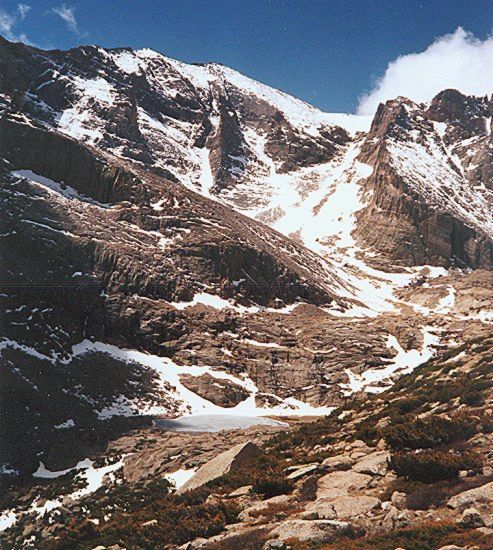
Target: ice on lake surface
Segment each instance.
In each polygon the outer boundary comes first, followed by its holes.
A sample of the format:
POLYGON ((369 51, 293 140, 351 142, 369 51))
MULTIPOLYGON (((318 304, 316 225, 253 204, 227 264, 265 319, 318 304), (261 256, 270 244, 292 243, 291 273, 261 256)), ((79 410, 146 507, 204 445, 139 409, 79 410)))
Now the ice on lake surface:
POLYGON ((260 425, 281 426, 286 424, 266 417, 262 417, 227 415, 192 415, 173 419, 160 419, 155 421, 156 426, 170 431, 185 432, 218 432, 222 430, 239 429, 245 429, 251 426, 260 425))

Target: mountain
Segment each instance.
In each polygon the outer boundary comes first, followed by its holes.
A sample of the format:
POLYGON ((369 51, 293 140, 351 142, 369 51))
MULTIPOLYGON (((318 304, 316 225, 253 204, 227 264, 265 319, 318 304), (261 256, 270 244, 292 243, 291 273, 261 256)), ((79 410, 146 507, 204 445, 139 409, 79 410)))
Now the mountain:
POLYGON ((0 342, 2 386, 0 477, 8 492, 1 521, 8 525, 12 514, 21 522, 36 510, 36 471, 68 471, 88 457, 106 456, 114 448, 118 464, 131 478, 144 458, 133 451, 134 435, 161 433, 152 425, 156 418, 195 414, 284 417, 327 414, 358 399, 372 403, 370 395, 391 396, 395 381, 435 356, 436 360, 489 334, 493 320, 493 255, 492 100, 445 89, 426 105, 401 97, 380 105, 374 117, 326 113, 219 64, 189 65, 150 50, 110 49, 87 45, 67 51, 46 51, 0 39, 0 127, 2 338, 0 342))

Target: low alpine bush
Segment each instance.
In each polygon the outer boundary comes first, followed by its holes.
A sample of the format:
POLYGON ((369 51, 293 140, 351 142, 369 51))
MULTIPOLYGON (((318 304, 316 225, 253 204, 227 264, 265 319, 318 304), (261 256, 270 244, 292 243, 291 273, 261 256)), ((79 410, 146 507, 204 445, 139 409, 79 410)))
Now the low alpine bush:
POLYGON ((410 481, 415 481, 425 483, 432 483, 443 480, 452 480, 457 479, 461 470, 472 470, 478 473, 482 466, 482 461, 481 456, 477 453, 472 451, 468 451, 460 453, 433 451, 415 452, 401 452, 392 454, 389 462, 389 466, 397 475, 410 481))
POLYGON ((436 416, 431 416, 425 419, 420 418, 397 420, 391 423, 383 429, 383 436, 390 449, 395 450, 433 448, 456 441, 467 439, 476 433, 476 425, 474 421, 465 416, 458 416, 452 419, 436 416))

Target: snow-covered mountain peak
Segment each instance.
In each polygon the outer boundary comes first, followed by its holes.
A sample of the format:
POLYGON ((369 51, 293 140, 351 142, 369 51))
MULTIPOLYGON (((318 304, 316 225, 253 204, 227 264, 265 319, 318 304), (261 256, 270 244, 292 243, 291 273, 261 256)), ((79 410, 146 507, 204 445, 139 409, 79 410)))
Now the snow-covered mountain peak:
POLYGON ((190 81, 194 86, 202 91, 210 91, 211 85, 219 85, 227 87, 233 86, 240 92, 265 101, 285 116, 293 126, 302 129, 312 134, 316 134, 320 125, 331 126, 337 125, 352 133, 369 130, 372 116, 355 115, 344 113, 325 113, 308 103, 282 91, 257 81, 233 69, 218 63, 190 64, 171 58, 151 49, 143 49, 137 50, 127 49, 125 50, 111 50, 110 54, 120 69, 128 73, 146 73, 146 64, 153 60, 161 61, 171 66, 178 72, 190 81))
MULTIPOLYGON (((383 254, 404 265, 432 263, 447 264, 459 257, 467 265, 482 265, 485 252, 470 250, 469 240, 477 234, 491 235, 491 163, 488 157, 492 107, 487 98, 471 98, 453 90, 444 90, 426 106, 400 97, 379 106, 374 118, 325 113, 304 102, 217 63, 187 64, 149 49, 133 50, 129 48, 109 49, 83 47, 64 52, 43 52, 26 48, 29 77, 24 83, 24 95, 14 98, 18 108, 53 128, 185 186, 267 224, 324 256, 341 255, 341 266, 349 246, 360 255, 383 254), (415 214, 416 204, 432 209, 438 217, 450 216, 468 229, 454 227, 453 236, 443 235, 448 245, 430 250, 428 228, 414 229, 427 214, 415 214), (387 228, 388 220, 382 215, 380 233, 374 229, 379 210, 388 211, 402 219, 403 199, 414 204, 403 212, 412 219, 404 230, 412 253, 404 252, 394 228, 387 228), (450 245, 457 233, 464 234, 459 244, 450 245), (380 239, 381 232, 389 234, 389 239, 380 239)), ((8 89, 10 65, 6 56, 5 81, 8 89)))
POLYGON ((207 66, 213 73, 217 75, 226 83, 234 86, 239 90, 252 96, 260 98, 270 104, 285 116, 294 127, 303 129, 311 135, 316 135, 322 125, 330 126, 337 125, 352 133, 359 131, 365 131, 369 129, 372 117, 339 113, 325 113, 308 103, 279 90, 259 82, 233 69, 222 65, 213 64, 207 66))

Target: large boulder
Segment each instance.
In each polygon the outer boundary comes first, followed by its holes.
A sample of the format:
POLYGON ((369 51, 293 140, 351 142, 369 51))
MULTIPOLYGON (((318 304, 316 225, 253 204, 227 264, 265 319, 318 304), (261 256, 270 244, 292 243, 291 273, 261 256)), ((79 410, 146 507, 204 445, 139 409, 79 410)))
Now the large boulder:
POLYGON ((471 489, 458 494, 449 499, 447 505, 451 508, 459 508, 480 503, 487 503, 493 501, 493 481, 482 486, 471 489))
POLYGON ((353 471, 360 473, 372 475, 377 475, 384 476, 388 468, 388 460, 390 457, 390 453, 387 451, 378 451, 380 452, 373 453, 358 461, 353 467, 353 471))
POLYGON ((328 542, 336 536, 349 534, 351 529, 349 524, 345 522, 326 520, 317 520, 309 521, 301 520, 291 520, 284 522, 270 532, 270 536, 277 537, 282 541, 292 539, 296 539, 302 542, 309 541, 313 543, 321 543, 328 542))
POLYGON ((225 379, 219 379, 207 373, 197 376, 186 374, 180 375, 180 380, 184 386, 201 397, 210 401, 216 405, 221 407, 228 408, 234 407, 244 400, 249 396, 249 392, 241 386, 225 379))
POLYGON ((354 461, 348 454, 344 454, 342 455, 338 455, 329 457, 323 460, 322 465, 330 471, 341 470, 346 470, 350 469, 354 461))
POLYGON ((474 508, 467 508, 463 513, 458 523, 463 527, 471 529, 485 526, 485 522, 482 516, 479 511, 474 508))
POLYGON ((318 499, 307 506, 306 510, 318 513, 318 516, 323 519, 349 519, 364 515, 376 508, 381 504, 379 498, 368 496, 342 496, 338 498, 324 498, 318 499))
POLYGON ((235 446, 217 456, 205 464, 179 489, 178 493, 186 492, 200 487, 211 481, 220 477, 232 471, 236 471, 249 461, 261 455, 262 451, 258 446, 251 442, 246 442, 235 446))
POLYGON ((318 482, 317 494, 317 498, 329 498, 333 499, 348 495, 351 492, 363 489, 368 486, 372 478, 371 476, 350 470, 348 471, 336 471, 328 474, 320 478, 318 482))

